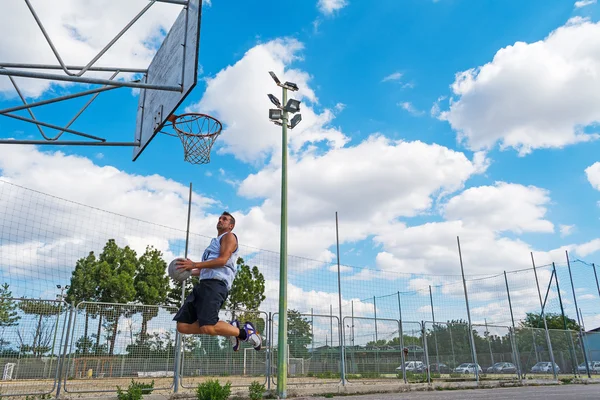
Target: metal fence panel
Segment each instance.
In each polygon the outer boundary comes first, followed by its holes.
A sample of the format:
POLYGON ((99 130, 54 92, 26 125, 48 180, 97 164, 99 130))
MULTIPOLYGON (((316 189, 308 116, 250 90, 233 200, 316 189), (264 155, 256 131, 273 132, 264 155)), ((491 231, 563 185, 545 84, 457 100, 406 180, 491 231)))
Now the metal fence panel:
POLYGON ((429 367, 431 379, 450 379, 454 378, 467 379, 475 379, 475 371, 473 365, 473 361, 469 333, 469 325, 465 323, 439 323, 425 322, 424 326, 425 330, 426 344, 429 356, 427 360, 429 367))
POLYGON ((480 379, 491 379, 495 380, 502 379, 516 379, 519 375, 519 369, 517 360, 514 352, 511 328, 506 326, 488 324, 484 325, 480 325, 472 324, 473 329, 478 363, 482 368, 480 379))
POLYGON ((132 379, 138 382, 150 383, 154 380, 154 390, 169 390, 173 385, 176 326, 172 319, 177 309, 173 307, 128 304, 81 302, 75 309, 66 363, 64 369, 64 387, 66 392, 76 393, 95 392, 116 392, 118 387, 124 388, 128 387, 132 379))
POLYGON ((231 381, 232 387, 241 386, 249 386, 252 381, 260 381, 265 384, 267 378, 268 352, 270 345, 269 334, 269 317, 265 312, 250 312, 226 310, 221 310, 219 316, 220 321, 232 321, 232 312, 235 318, 242 324, 247 321, 252 323, 263 339, 261 350, 257 351, 249 345, 243 342, 238 352, 234 352, 229 338, 220 336, 198 335, 183 335, 182 348, 183 352, 181 374, 181 386, 185 388, 195 388, 201 383, 208 379, 216 378, 224 382, 231 381))
POLYGON ((0 383, 0 392, 2 396, 28 395, 40 395, 52 393, 56 387, 58 362, 60 354, 65 317, 68 313, 66 305, 61 301, 12 298, 2 298, 4 310, 13 310, 3 318, 3 323, 0 329, 0 368, 2 368, 2 379, 0 383))
MULTIPOLYGON (((288 311, 288 385, 308 383, 314 384, 338 382, 341 378, 340 354, 341 350, 339 331, 339 319, 336 315, 313 314, 304 314, 288 311)), ((278 327, 279 313, 274 313, 272 319, 272 341, 273 345, 271 355, 271 374, 274 384, 276 384, 277 372, 277 359, 279 349, 275 346, 278 342, 278 327)))
POLYGON ((394 319, 357 317, 346 316, 343 320, 344 334, 346 375, 349 380, 358 379, 398 378, 399 372, 402 362, 402 349, 400 339, 399 321, 394 319))

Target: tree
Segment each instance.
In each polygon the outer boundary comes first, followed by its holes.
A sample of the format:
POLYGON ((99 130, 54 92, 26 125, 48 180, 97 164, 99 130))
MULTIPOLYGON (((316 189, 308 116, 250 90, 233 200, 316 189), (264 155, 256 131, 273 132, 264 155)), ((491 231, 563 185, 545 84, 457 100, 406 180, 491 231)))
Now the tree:
MULTIPOLYGON (((169 278, 165 273, 167 267, 166 263, 162 258, 162 253, 158 250, 148 246, 144 254, 140 257, 139 262, 138 270, 133 281, 135 290, 135 300, 142 305, 162 305, 166 303, 169 286, 169 278)), ((158 307, 141 307, 142 321, 140 336, 142 342, 146 340, 148 322, 158 315, 158 307)))
POLYGON ((266 324, 262 318, 259 318, 259 308, 266 297, 264 294, 265 286, 265 280, 263 275, 256 266, 250 268, 244 261, 240 256, 237 261, 237 271, 227 301, 222 307, 232 311, 232 319, 239 319, 242 323, 245 321, 250 321, 254 323, 256 328, 259 332, 263 332, 266 324))
MULTIPOLYGON (((548 329, 564 330, 565 329, 576 331, 580 330, 579 324, 573 319, 565 316, 564 321, 561 314, 550 313, 546 313, 545 316, 548 329)), ((544 322, 541 313, 527 313, 525 319, 520 322, 521 327, 532 328, 537 328, 544 329, 544 322)))
POLYGON ((15 326, 21 318, 18 314, 17 309, 18 308, 16 302, 12 298, 12 293, 9 289, 9 284, 5 283, 0 287, 0 326, 3 330, 7 327, 15 326))
POLYGON ((90 315, 94 319, 99 316, 99 308, 96 304, 98 283, 97 276, 97 261, 93 251, 84 258, 77 260, 75 268, 72 273, 70 282, 70 286, 66 293, 66 301, 70 304, 77 306, 84 302, 83 308, 85 311, 85 319, 84 334, 82 343, 86 344, 81 347, 82 354, 88 354, 86 353, 94 347, 88 334, 89 322, 90 315))
MULTIPOLYGON (((44 323, 48 317, 55 316, 58 318, 59 310, 59 304, 54 302, 39 300, 33 300, 25 299, 19 305, 19 307, 25 314, 38 316, 38 321, 31 346, 26 346, 27 351, 31 351, 34 356, 40 356, 49 350, 48 340, 52 338, 48 336, 47 326, 44 323)), ((23 338, 21 338, 21 347, 24 348, 23 338)))
MULTIPOLYGON (((98 259, 98 299, 100 302, 121 304, 128 303, 134 300, 136 293, 134 283, 134 278, 139 261, 134 250, 127 246, 121 249, 116 243, 114 239, 109 239, 98 259)), ((110 337, 110 342, 109 355, 113 355, 120 316, 126 313, 126 309, 118 305, 114 305, 106 310, 106 317, 112 328, 112 333, 110 337)))
POLYGON ((7 327, 16 326, 21 318, 18 314, 17 309, 18 308, 16 302, 12 298, 12 293, 9 289, 9 284, 5 283, 0 287, 0 328, 2 329, 0 335, 0 350, 11 342, 4 340, 4 332, 7 327))
POLYGON ((299 311, 291 309, 293 310, 288 310, 288 338, 290 357, 295 358, 308 358, 308 345, 312 344, 311 329, 311 325, 308 319, 304 318, 299 311))

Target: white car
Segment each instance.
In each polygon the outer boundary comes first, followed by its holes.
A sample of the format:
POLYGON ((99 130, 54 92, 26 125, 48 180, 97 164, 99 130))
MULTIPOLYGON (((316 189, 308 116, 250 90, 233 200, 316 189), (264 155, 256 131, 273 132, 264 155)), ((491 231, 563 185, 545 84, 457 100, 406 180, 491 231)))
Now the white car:
MULTIPOLYGON (((600 361, 589 361, 588 364, 590 373, 592 374, 596 374, 600 373, 600 361)), ((577 369, 578 369, 578 372, 582 374, 586 374, 587 372, 585 362, 579 365, 577 369)))
MULTIPOLYGON (((426 367, 424 363, 420 361, 407 361, 409 362, 405 362, 405 371, 407 372, 420 373, 425 371, 426 367)), ((397 370, 401 370, 403 366, 400 366, 395 369, 397 370)))
POLYGON ((475 368, 477 368, 478 373, 482 373, 483 372, 481 367, 477 364, 473 363, 465 363, 461 364, 453 370, 456 373, 471 374, 475 374, 475 368))

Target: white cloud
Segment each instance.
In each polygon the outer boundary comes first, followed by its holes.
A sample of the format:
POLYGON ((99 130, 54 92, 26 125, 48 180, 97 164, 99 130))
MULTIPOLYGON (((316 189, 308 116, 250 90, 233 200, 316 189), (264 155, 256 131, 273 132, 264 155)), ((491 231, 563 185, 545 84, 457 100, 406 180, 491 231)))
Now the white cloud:
POLYGON ((198 111, 214 115, 225 125, 217 145, 221 147, 218 152, 233 154, 242 161, 254 163, 264 161, 270 154, 280 154, 281 141, 280 128, 268 120, 265 113, 273 106, 267 96, 269 92, 280 98, 280 92, 267 71, 274 71, 280 80, 295 82, 299 87, 300 91, 290 93, 290 97, 302 101, 301 109, 302 121, 295 129, 288 131, 290 148, 295 152, 308 144, 324 143, 332 147, 341 147, 349 140, 340 131, 327 126, 334 117, 333 111, 327 109, 320 113, 315 112, 310 104, 316 104, 318 100, 309 84, 310 75, 302 70, 288 68, 289 64, 299 60, 298 52, 302 51, 303 45, 295 39, 278 39, 252 48, 236 63, 223 69, 214 78, 207 78, 207 88, 200 102, 189 107, 188 111, 198 111), (236 93, 240 95, 223 96, 223 93, 236 93))
POLYGON ((498 51, 492 61, 484 65, 458 73, 452 87, 455 98, 451 98, 449 109, 440 113, 439 118, 447 121, 458 133, 458 139, 472 149, 490 149, 499 141, 501 149, 513 147, 523 156, 538 148, 561 148, 567 145, 594 140, 600 137, 597 133, 586 133, 583 128, 590 126, 592 131, 600 119, 600 76, 596 72, 600 67, 600 24, 578 17, 554 31, 543 40, 532 43, 517 42, 498 51))
POLYGON ((568 236, 573 233, 573 231, 575 227, 575 225, 565 225, 561 224, 560 226, 559 224, 560 233, 561 237, 565 237, 568 236))
MULTIPOLYGON (((64 62, 69 65, 87 65, 131 19, 149 3, 144 0, 130 0, 123 2, 112 0, 102 0, 91 2, 83 2, 76 0, 57 0, 52 2, 42 1, 33 2, 34 8, 64 62)), ((128 67, 147 67, 163 37, 161 31, 170 29, 182 7, 163 3, 155 3, 108 52, 104 54, 96 65, 128 67)), ((5 62, 48 64, 59 65, 57 60, 25 3, 17 0, 5 0, 2 5, 3 11, 0 15, 0 58, 5 62)), ((36 97, 51 87, 50 81, 45 80, 17 78, 18 83, 26 96, 36 97)), ((5 77, 0 77, 0 92, 6 96, 15 97, 16 93, 10 81, 5 77)), ((107 73, 91 74, 98 75, 108 78, 107 73)))
POLYGON ((320 12, 326 15, 331 15, 337 11, 340 10, 348 5, 348 0, 318 0, 317 6, 320 12))
POLYGON ((382 79, 382 82, 393 81, 397 81, 401 79, 403 75, 401 72, 395 72, 387 76, 382 79))
MULTIPOLYGON (((301 159, 291 158, 288 162, 288 208, 290 227, 289 231, 291 252, 312 257, 328 255, 322 251, 334 243, 334 225, 328 222, 338 210, 340 217, 340 241, 357 241, 379 231, 381 225, 398 217, 415 216, 430 209, 436 197, 459 190, 470 176, 482 172, 482 165, 468 159, 462 154, 441 146, 415 142, 393 141, 379 135, 373 135, 358 145, 329 150, 325 154, 303 153, 301 159), (366 201, 363 193, 378 193, 366 201)), ((269 165, 260 171, 247 177, 240 186, 238 193, 243 197, 264 199, 262 205, 251 211, 260 226, 254 226, 257 233, 252 238, 256 247, 275 248, 278 240, 276 223, 279 215, 281 171, 279 165, 269 165)))
POLYGON ((546 190, 532 186, 525 186, 518 184, 511 184, 503 182, 498 182, 493 186, 483 186, 471 188, 452 198, 445 206, 443 212, 447 220, 456 221, 460 220, 466 226, 485 227, 495 231, 534 232, 553 232, 554 228, 553 224, 544 218, 547 210, 545 206, 550 202, 549 194, 546 190))
POLYGON ((578 296, 579 301, 580 300, 596 300, 598 296, 597 295, 589 294, 584 294, 580 296, 578 296))
POLYGON ((578 0, 580 1, 576 1, 574 5, 576 9, 577 8, 582 8, 597 3, 597 0, 578 0))
POLYGON ((596 162, 585 170, 585 172, 587 176, 587 178, 590 183, 595 189, 600 191, 600 162, 596 162))
POLYGON ((403 109, 409 113, 414 116, 420 116, 425 114, 424 112, 419 110, 415 108, 411 102, 401 102, 397 104, 403 109))
POLYGON ((598 238, 579 245, 575 245, 571 246, 576 253, 582 257, 585 257, 596 252, 600 250, 600 238, 598 238))

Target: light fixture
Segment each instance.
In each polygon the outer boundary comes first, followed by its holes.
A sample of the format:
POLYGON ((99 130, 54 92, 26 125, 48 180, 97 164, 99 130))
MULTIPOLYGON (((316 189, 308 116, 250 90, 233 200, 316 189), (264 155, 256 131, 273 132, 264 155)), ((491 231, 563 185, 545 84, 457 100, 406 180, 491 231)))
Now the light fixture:
POLYGON ((284 85, 282 86, 284 86, 290 90, 294 91, 298 91, 299 90, 298 86, 294 83, 292 82, 288 82, 286 81, 284 85))
POLYGON ((283 115, 283 111, 280 109, 269 109, 269 119, 273 120, 277 120, 282 119, 283 115))
POLYGON ((270 71, 269 72, 269 73, 277 85, 280 85, 281 83, 277 76, 276 76, 274 72, 270 71))
POLYGON ((293 129, 296 125, 297 127, 298 123, 302 120, 301 114, 297 114, 291 119, 290 123, 291 122, 290 128, 293 129))
POLYGON ((293 113, 300 111, 300 101, 293 99, 289 99, 285 107, 285 111, 295 114, 293 113))
POLYGON ((278 98, 271 94, 268 94, 268 96, 271 102, 277 107, 281 107, 281 104, 278 98))

